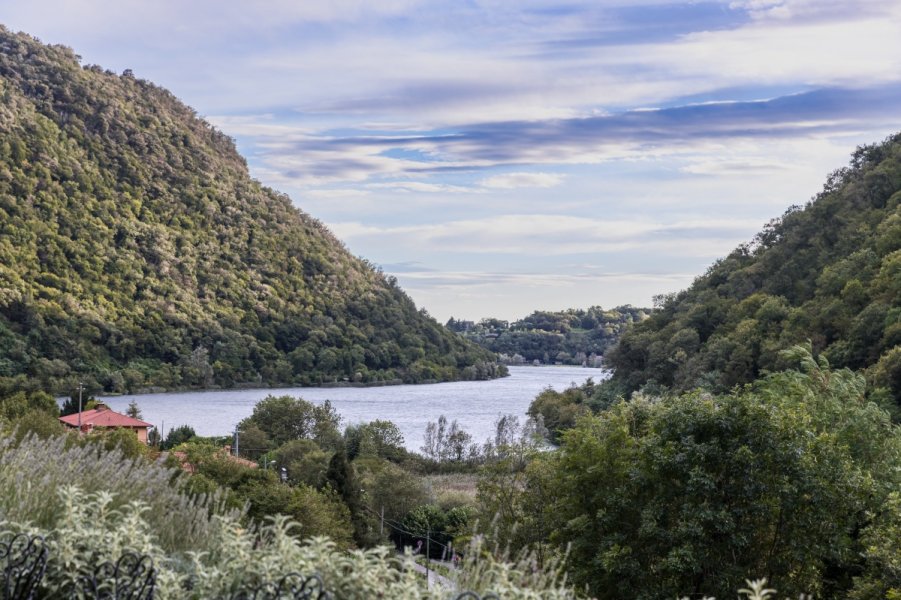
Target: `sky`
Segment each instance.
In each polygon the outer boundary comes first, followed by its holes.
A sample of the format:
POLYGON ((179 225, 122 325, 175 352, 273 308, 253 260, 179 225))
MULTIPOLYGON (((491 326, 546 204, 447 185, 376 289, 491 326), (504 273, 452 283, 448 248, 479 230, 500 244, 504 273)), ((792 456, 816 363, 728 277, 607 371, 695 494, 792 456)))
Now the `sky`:
POLYGON ((628 304, 649 307, 653 296, 685 288, 712 264, 793 205, 803 205, 821 190, 828 173, 846 164, 853 149, 901 130, 901 0, 737 0, 688 2, 660 0, 333 0, 327 1, 137 0, 0 0, 0 23, 48 42, 72 46, 85 63, 133 73, 167 88, 236 141, 256 180, 290 195, 296 206, 327 224, 355 255, 365 257, 396 277, 413 299, 438 319, 520 318, 534 311, 628 304))

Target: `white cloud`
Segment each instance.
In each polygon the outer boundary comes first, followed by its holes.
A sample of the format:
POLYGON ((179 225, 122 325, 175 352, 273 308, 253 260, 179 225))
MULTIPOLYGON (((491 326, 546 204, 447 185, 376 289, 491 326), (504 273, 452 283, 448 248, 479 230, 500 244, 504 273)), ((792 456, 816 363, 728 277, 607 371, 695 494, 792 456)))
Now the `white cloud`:
POLYGON ((507 214, 475 219, 416 225, 377 226, 356 222, 331 223, 330 228, 341 238, 352 244, 359 241, 390 243, 396 248, 402 246, 420 253, 437 253, 451 251, 459 253, 534 255, 539 256, 621 252, 637 250, 647 253, 666 251, 669 255, 700 256, 714 258, 731 250, 737 238, 750 238, 760 224, 741 220, 717 219, 683 221, 672 223, 651 222, 638 219, 627 220, 599 219, 551 214, 507 214))
POLYGON ((560 174, 556 174, 539 172, 517 172, 515 173, 507 173, 490 177, 482 180, 479 184, 487 188, 511 189, 522 188, 549 188, 559 185, 564 180, 564 176, 560 174))
POLYGON ((415 181, 395 181, 393 182, 368 184, 366 188, 373 189, 379 189, 410 193, 408 192, 433 194, 438 193, 446 194, 451 193, 455 194, 464 193, 478 193, 480 190, 470 187, 446 184, 430 183, 415 181))
POLYGON ((755 19, 772 19, 779 20, 820 18, 818 19, 843 20, 859 18, 866 15, 890 15, 893 9, 892 2, 886 2, 882 0, 856 0, 852 2, 845 0, 738 0, 730 3, 730 8, 745 10, 755 19))

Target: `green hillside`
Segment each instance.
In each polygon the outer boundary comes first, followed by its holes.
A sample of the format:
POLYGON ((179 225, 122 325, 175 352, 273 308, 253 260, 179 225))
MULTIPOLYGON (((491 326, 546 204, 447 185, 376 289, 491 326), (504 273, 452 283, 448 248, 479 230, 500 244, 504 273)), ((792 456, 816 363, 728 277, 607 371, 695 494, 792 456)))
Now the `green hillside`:
POLYGON ((787 366, 779 351, 807 340, 835 366, 865 369, 879 396, 901 402, 901 133, 879 144, 856 149, 849 166, 830 175, 822 192, 803 207, 794 207, 765 227, 750 244, 743 245, 710 267, 690 288, 663 299, 653 315, 627 332, 607 357, 616 372, 606 392, 629 393, 646 386, 684 390, 699 386, 718 392, 755 380, 764 372, 782 370, 787 366))
POLYGON ((466 338, 500 355, 502 361, 511 364, 531 363, 581 365, 596 367, 601 365, 601 359, 607 350, 632 323, 643 321, 652 310, 632 307, 628 305, 606 310, 599 306, 593 306, 587 309, 569 309, 561 311, 536 311, 524 318, 513 322, 492 318, 483 319, 477 323, 450 318, 445 327, 457 332, 466 338))
POLYGON ((43 45, 33 38, 0 28, 0 375, 7 383, 27 377, 59 390, 69 389, 78 378, 106 391, 124 391, 150 386, 175 387, 264 383, 316 384, 344 380, 367 382, 402 379, 409 382, 497 376, 491 354, 457 337, 416 307, 395 281, 349 253, 322 224, 292 206, 290 199, 252 179, 232 140, 203 120, 169 92, 125 72, 120 76, 96 66, 82 66, 70 48, 43 45))

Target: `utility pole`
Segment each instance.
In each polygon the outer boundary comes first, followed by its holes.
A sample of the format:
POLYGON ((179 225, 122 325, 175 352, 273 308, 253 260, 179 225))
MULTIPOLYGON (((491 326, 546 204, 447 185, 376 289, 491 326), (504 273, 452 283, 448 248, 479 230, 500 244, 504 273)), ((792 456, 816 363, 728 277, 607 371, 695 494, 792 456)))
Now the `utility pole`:
POLYGON ((79 381, 79 385, 78 389, 79 393, 78 416, 78 428, 80 434, 82 430, 82 392, 84 388, 83 383, 79 381))
POLYGON ((238 457, 239 455, 239 431, 237 427, 236 426, 234 433, 234 456, 238 457))
POLYGON ((427 526, 427 545, 426 543, 427 549, 426 553, 427 559, 427 567, 426 565, 427 573, 427 588, 430 581, 430 522, 427 526))

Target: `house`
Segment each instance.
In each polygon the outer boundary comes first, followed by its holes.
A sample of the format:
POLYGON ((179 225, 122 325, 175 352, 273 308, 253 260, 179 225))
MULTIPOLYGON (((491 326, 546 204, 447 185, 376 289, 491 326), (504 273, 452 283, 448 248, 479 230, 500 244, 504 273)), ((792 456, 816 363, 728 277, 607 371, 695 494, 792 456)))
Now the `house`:
POLYGON ((134 431, 140 441, 146 444, 148 439, 148 429, 153 425, 114 411, 104 404, 98 404, 96 408, 58 418, 67 428, 78 429, 80 415, 81 431, 85 433, 90 432, 96 428, 106 428, 111 429, 126 428, 134 431))

